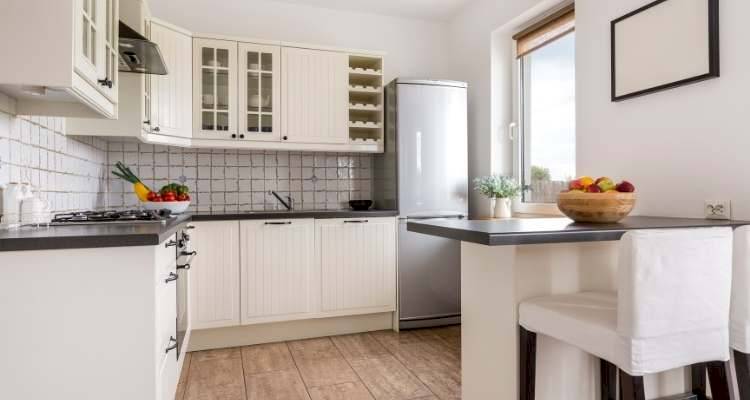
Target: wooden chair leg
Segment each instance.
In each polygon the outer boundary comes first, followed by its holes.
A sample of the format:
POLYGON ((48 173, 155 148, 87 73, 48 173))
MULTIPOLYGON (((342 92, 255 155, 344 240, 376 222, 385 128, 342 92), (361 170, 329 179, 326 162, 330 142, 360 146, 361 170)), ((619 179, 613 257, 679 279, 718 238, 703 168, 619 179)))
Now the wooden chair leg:
POLYGON ((621 370, 619 371, 620 385, 620 400, 645 400, 645 390, 643 376, 634 377, 621 370))
POLYGON ((725 362, 710 362, 706 364, 711 392, 711 398, 714 400, 730 400, 730 391, 731 383, 728 371, 728 364, 725 362))
POLYGON ((736 350, 734 352, 736 374, 741 400, 750 399, 750 355, 736 350))
POLYGON ((706 391, 706 363, 700 363, 698 364, 693 364, 691 367, 691 380, 692 394, 696 395, 698 400, 707 400, 706 391))
POLYGON ((535 395, 536 341, 536 333, 528 331, 519 325, 519 400, 535 400, 535 395))
POLYGON ((601 400, 617 400, 617 367, 605 360, 601 359, 600 361, 601 391, 601 400))

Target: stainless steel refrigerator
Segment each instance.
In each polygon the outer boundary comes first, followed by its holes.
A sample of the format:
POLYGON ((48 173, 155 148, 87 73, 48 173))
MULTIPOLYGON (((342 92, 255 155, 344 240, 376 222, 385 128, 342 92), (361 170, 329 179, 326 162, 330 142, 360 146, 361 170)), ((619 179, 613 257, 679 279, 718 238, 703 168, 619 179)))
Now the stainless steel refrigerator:
POLYGON ((386 151, 375 159, 374 190, 376 204, 380 208, 397 208, 399 213, 398 251, 399 311, 400 328, 404 329, 460 323, 460 242, 406 231, 406 223, 411 220, 465 218, 468 213, 467 84, 462 82, 407 79, 396 79, 386 87, 386 151))

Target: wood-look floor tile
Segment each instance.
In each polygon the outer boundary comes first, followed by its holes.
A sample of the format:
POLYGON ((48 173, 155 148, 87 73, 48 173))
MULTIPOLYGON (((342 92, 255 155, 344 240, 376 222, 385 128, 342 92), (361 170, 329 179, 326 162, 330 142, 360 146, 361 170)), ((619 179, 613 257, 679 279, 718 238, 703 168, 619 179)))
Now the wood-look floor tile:
POLYGON ((375 338, 368 334, 354 334, 352 335, 335 336, 331 338, 334 343, 344 357, 345 358, 350 361, 365 358, 369 358, 383 356, 389 354, 388 350, 378 342, 375 338))
POLYGON ((190 366, 190 365, 192 358, 192 353, 186 353, 184 357, 183 365, 179 379, 179 382, 182 383, 186 382, 188 377, 188 373, 190 366))
POLYGON ((373 395, 378 400, 404 400, 431 395, 431 392, 402 364, 393 356, 390 355, 378 358, 369 358, 352 361, 351 364, 356 372, 373 395))
POLYGON ((404 344, 399 346, 392 351, 396 358, 412 371, 436 369, 440 370, 444 369, 447 370, 460 369, 460 356, 457 350, 450 348, 445 342, 437 340, 427 340, 419 342, 404 344))
POLYGON ((277 371, 246 376, 247 396, 247 400, 310 400, 304 384, 297 370, 289 370, 285 371, 277 371))
POLYGON ((220 359, 241 358, 241 348, 227 348, 225 349, 220 349, 200 351, 195 352, 191 353, 191 361, 196 361, 199 362, 220 359))
POLYGON ((341 355, 334 345, 330 338, 326 337, 324 338, 320 338, 292 341, 288 342, 289 348, 295 359, 303 358, 318 359, 336 357, 341 357, 341 355))
POLYGON ((183 400, 185 394, 186 388, 186 384, 181 382, 179 382, 177 386, 175 396, 175 400, 183 400))
POLYGON ((442 400, 461 400, 461 373, 460 369, 432 369, 430 370, 419 370, 414 372, 417 376, 429 389, 433 393, 442 400))
POLYGON ((246 400, 245 386, 241 358, 223 358, 211 359, 203 361, 197 361, 195 354, 190 366, 189 379, 184 398, 186 400, 246 400))
POLYGON ((281 343, 266 344, 244 347, 242 349, 242 355, 244 371, 246 375, 277 371, 293 370, 296 368, 287 344, 283 342, 281 343))
POLYGON ((297 358, 295 354, 295 361, 305 383, 308 388, 320 386, 328 386, 343 383, 360 381, 358 377, 343 357, 332 357, 313 359, 315 358, 297 358))
POLYGON ((397 332, 390 330, 383 330, 369 333, 384 346, 389 350, 392 350, 404 344, 417 343, 423 340, 412 331, 407 331, 397 332))
POLYGON ((309 390, 312 400, 373 400, 373 398, 370 394, 365 386, 360 382, 351 382, 334 385, 315 387, 309 390))

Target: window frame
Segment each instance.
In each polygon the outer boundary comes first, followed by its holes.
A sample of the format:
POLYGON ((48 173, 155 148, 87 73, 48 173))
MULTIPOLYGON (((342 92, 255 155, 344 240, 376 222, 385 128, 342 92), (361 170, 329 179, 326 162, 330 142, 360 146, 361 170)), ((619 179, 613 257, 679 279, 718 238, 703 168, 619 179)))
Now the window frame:
MULTIPOLYGON (((523 57, 518 57, 516 40, 513 40, 512 63, 513 63, 512 90, 512 99, 513 107, 512 114, 515 122, 511 122, 508 128, 513 146, 513 177, 520 186, 524 183, 524 160, 529 156, 528 152, 531 151, 525 145, 525 125, 528 116, 524 107, 523 96, 523 91, 529 89, 524 86, 524 61, 523 57)), ((516 212, 523 214, 532 214, 556 216, 564 216, 555 203, 543 203, 523 202, 523 196, 513 199, 513 207, 516 212)), ((564 37, 572 33, 568 33, 560 37, 564 37)))

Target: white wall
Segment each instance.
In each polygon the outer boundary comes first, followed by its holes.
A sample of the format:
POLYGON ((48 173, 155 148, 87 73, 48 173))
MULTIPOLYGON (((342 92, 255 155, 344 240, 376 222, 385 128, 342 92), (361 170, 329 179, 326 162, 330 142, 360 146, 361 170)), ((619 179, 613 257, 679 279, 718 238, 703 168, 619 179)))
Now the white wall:
POLYGON ((748 126, 750 111, 747 95, 750 84, 750 53, 747 46, 750 29, 745 17, 750 14, 750 2, 743 0, 721 0, 721 78, 619 103, 610 103, 609 21, 644 4, 649 0, 621 0, 617 1, 577 0, 577 77, 578 171, 585 174, 604 175, 629 179, 636 184, 639 194, 636 212, 645 215, 703 217, 703 199, 729 199, 733 201, 733 213, 735 218, 750 218, 750 188, 748 184, 750 137, 748 126))
POLYGON ((197 33, 210 33, 261 39, 276 40, 370 50, 379 50, 387 52, 386 75, 387 80, 400 76, 407 77, 448 78, 448 55, 445 46, 445 24, 436 22, 326 9, 285 3, 258 1, 234 0, 221 1, 221 7, 213 0, 151 0, 151 7, 155 16, 183 27, 197 33))

